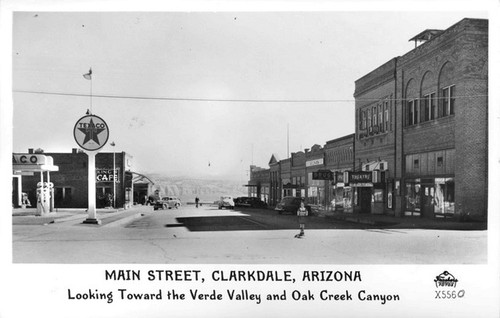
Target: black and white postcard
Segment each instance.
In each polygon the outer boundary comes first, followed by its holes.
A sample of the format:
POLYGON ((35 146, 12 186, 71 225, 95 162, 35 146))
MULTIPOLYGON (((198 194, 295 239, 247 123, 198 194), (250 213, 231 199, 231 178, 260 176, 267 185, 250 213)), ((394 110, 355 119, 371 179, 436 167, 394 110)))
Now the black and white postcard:
POLYGON ((168 2, 14 1, 0 2, 2 48, 0 130, 2 168, 1 259, 0 317, 329 317, 471 317, 499 317, 499 295, 498 137, 498 3, 484 0, 475 3, 429 2, 328 1, 298 2, 168 2))

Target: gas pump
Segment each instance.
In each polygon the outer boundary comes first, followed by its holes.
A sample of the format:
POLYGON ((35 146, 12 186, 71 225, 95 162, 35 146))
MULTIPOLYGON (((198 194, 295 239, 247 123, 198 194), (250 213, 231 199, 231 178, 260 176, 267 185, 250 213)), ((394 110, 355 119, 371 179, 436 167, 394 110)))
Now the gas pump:
POLYGON ((50 193, 49 186, 47 182, 41 183, 43 182, 39 182, 37 185, 37 216, 42 216, 48 213, 49 213, 50 197, 50 193))

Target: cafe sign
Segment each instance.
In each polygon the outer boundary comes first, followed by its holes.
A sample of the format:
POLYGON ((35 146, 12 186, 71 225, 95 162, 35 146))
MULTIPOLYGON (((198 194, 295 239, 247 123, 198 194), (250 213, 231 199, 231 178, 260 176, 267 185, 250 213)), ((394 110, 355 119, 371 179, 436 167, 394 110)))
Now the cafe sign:
POLYGON ((115 181, 116 183, 120 183, 119 173, 120 169, 120 168, 114 169, 116 170, 110 169, 103 169, 97 168, 96 171, 96 182, 111 182, 115 181))

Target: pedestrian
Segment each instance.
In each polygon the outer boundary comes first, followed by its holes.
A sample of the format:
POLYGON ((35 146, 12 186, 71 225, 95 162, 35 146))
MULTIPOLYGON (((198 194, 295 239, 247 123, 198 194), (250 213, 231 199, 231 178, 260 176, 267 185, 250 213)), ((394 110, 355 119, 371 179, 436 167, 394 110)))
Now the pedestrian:
POLYGON ((298 220, 299 224, 300 232, 299 234, 295 235, 295 238, 301 238, 305 236, 304 230, 305 228, 306 218, 308 215, 308 211, 305 206, 304 201, 303 199, 300 204, 300 206, 297 212, 298 220))
POLYGON ((21 202, 22 208, 31 207, 31 204, 28 198, 28 194, 23 192, 22 195, 22 200, 21 202))
POLYGON ((197 196, 195 199, 196 208, 198 208, 199 200, 199 199, 197 196))

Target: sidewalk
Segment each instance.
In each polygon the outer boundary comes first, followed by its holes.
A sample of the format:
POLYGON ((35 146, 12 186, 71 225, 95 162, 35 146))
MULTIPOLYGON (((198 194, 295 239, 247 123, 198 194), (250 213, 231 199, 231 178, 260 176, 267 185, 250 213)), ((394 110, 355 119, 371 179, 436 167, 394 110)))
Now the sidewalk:
MULTIPOLYGON (((454 219, 448 218, 436 218, 432 219, 417 217, 397 217, 386 215, 347 213, 319 210, 314 213, 315 217, 322 218, 326 220, 337 220, 384 228, 407 229, 473 230, 487 230, 487 223, 483 222, 460 222, 454 219)), ((88 215, 85 209, 58 209, 57 212, 50 213, 45 216, 35 216, 37 209, 14 209, 12 216, 12 221, 13 225, 46 225, 54 223, 62 223, 66 222, 81 223, 86 219, 88 215)), ((129 209, 97 209, 97 218, 102 221, 100 225, 84 224, 84 226, 119 226, 145 214, 154 212, 152 206, 135 205, 129 209)))
POLYGON ((453 230, 487 230, 487 222, 461 222, 451 218, 427 218, 406 216, 398 217, 387 215, 366 214, 334 212, 330 211, 328 212, 320 212, 319 217, 332 218, 338 220, 363 224, 368 224, 374 226, 379 226, 382 228, 417 229, 430 229, 453 230))
MULTIPOLYGON (((67 222, 78 223, 82 223, 88 216, 86 209, 58 209, 55 211, 42 216, 36 216, 36 209, 30 208, 32 209, 14 209, 12 215, 12 225, 46 225, 56 223, 63 223, 67 222)), ((87 226, 93 226, 118 225, 133 219, 149 212, 153 212, 153 206, 148 206, 137 205, 127 209, 120 208, 118 209, 96 209, 97 218, 102 222, 98 225, 86 224, 81 224, 87 226)))

